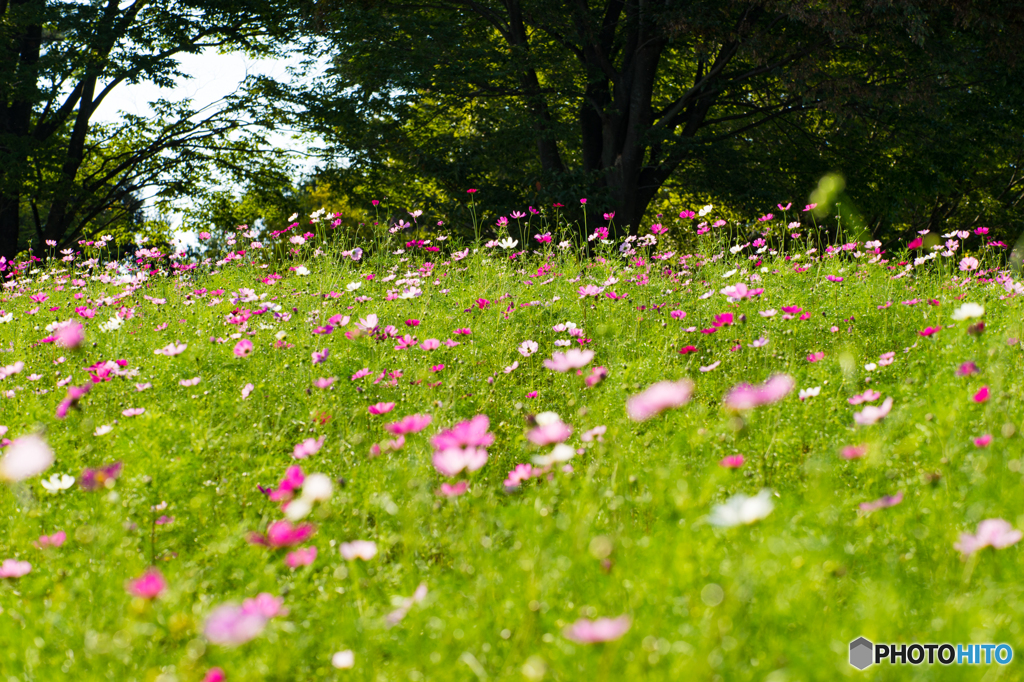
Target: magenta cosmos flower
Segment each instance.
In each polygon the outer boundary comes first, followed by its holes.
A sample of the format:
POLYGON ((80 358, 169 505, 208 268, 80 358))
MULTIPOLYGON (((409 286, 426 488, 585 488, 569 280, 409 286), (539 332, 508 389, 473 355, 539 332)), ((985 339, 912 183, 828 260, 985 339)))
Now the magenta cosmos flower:
POLYGON ((1001 549, 1017 543, 1022 539, 1022 532, 1013 528, 1010 523, 1002 519, 987 519, 980 522, 976 534, 962 533, 959 542, 954 545, 955 549, 959 550, 965 557, 985 547, 992 547, 996 549, 1001 549))
POLYGON ((675 382, 664 381, 654 384, 641 393, 630 397, 626 404, 626 410, 630 418, 634 421, 644 421, 653 417, 666 409, 682 406, 690 400, 693 390, 693 383, 686 378, 675 382))
POLYGON ((563 634, 566 638, 578 643, 599 643, 618 639, 630 629, 631 621, 628 616, 624 615, 614 619, 602 618, 592 621, 582 618, 564 629, 563 634))
POLYGON ((745 410, 779 401, 789 394, 795 386, 795 381, 790 375, 780 374, 771 377, 761 385, 755 386, 746 383, 735 386, 725 397, 725 406, 735 410, 745 410))
POLYGON ((488 433, 489 421, 487 415, 482 414, 474 417, 470 420, 459 423, 451 429, 441 432, 432 439, 433 446, 438 450, 447 450, 452 448, 475 447, 484 448, 494 443, 494 434, 488 433))
POLYGON ((150 567, 142 576, 128 582, 126 589, 131 595, 145 599, 155 599, 166 590, 167 584, 159 570, 154 567, 150 567))

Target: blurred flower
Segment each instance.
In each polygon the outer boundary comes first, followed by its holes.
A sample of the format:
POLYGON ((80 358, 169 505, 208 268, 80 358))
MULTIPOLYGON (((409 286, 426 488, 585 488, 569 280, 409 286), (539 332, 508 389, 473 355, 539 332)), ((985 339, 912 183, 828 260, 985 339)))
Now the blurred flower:
POLYGON ((325 435, 317 439, 312 438, 308 438, 293 447, 293 457, 296 459, 304 459, 319 452, 323 445, 325 440, 325 435))
POLYGON ((881 406, 877 406, 868 405, 860 412, 854 413, 854 421, 861 426, 869 426, 874 424, 886 417, 890 412, 893 402, 892 397, 887 397, 881 406))
POLYGON ((951 319, 958 321, 981 317, 984 315, 985 311, 984 307, 976 303, 965 303, 954 311, 951 315, 951 319))
POLYGON ((592 621, 585 618, 581 618, 563 630, 563 636, 577 643, 588 644, 605 642, 617 639, 623 636, 631 627, 631 620, 628 616, 624 615, 614 619, 602 618, 592 621))
POLYGON ((398 608, 391 612, 386 616, 385 621, 388 627, 393 627, 403 620, 412 606, 424 600, 428 592, 426 583, 421 583, 417 588, 412 596, 404 600, 402 600, 398 608))
POLYGON ((776 402, 782 399, 792 391, 795 386, 795 381, 790 375, 780 374, 771 377, 758 387, 745 383, 735 386, 725 397, 724 401, 727 407, 734 410, 745 410, 776 402))
POLYGON ((347 561, 352 561, 358 558, 364 561, 369 561, 377 555, 378 549, 376 544, 372 541, 362 541, 358 540, 356 541, 341 543, 340 548, 340 555, 347 561))
POLYGON ((164 592, 167 588, 167 584, 159 570, 154 567, 150 567, 142 576, 128 582, 125 589, 134 596, 146 599, 154 599, 164 592))
POLYGON ((693 382, 687 379, 683 379, 675 382, 664 381, 654 384, 641 393, 633 396, 627 400, 626 409, 628 416, 634 421, 644 421, 653 417, 666 409, 682 406, 689 402, 693 391, 693 382))
POLYGON ((741 468, 745 461, 744 455, 738 454, 736 455, 728 456, 719 461, 719 465, 725 468, 741 468))
POLYGON ((0 565, 0 579, 20 578, 27 574, 31 571, 31 564, 26 561, 21 561, 13 559, 5 559, 0 565))
POLYGON ((954 544, 954 548, 960 551, 964 557, 986 547, 992 547, 996 549, 1001 549, 1017 543, 1022 537, 1021 531, 1014 529, 1010 523, 1002 519, 987 519, 980 522, 976 534, 962 533, 959 542, 954 544))
POLYGON ((744 524, 749 524, 767 517, 773 509, 770 490, 764 489, 752 498, 741 493, 737 493, 724 503, 715 506, 708 518, 710 524, 722 527, 731 527, 744 524))
POLYGON ((317 547, 313 546, 306 548, 301 548, 289 553, 286 557, 286 565, 293 569, 298 567, 312 564, 317 556, 317 547))
POLYGON ((886 496, 870 502, 860 503, 859 508, 862 512, 869 513, 877 510, 894 506, 902 501, 904 492, 900 491, 896 495, 890 496, 886 496))
POLYGON ((394 435, 401 435, 409 433, 416 433, 426 428, 432 422, 432 416, 424 414, 413 414, 405 417, 397 422, 385 425, 384 428, 394 435))
POLYGON ((54 460, 54 453, 42 437, 34 434, 30 434, 14 440, 6 448, 2 458, 0 458, 0 480, 15 482, 24 480, 40 474, 51 466, 54 460))
POLYGON ((553 371, 562 373, 574 369, 578 369, 583 367, 590 363, 594 356, 594 351, 588 350, 571 349, 565 353, 554 352, 551 359, 546 359, 542 362, 546 368, 553 371))
POLYGON ((354 653, 350 650, 345 650, 334 653, 331 659, 332 666, 338 669, 351 669, 354 665, 354 653))

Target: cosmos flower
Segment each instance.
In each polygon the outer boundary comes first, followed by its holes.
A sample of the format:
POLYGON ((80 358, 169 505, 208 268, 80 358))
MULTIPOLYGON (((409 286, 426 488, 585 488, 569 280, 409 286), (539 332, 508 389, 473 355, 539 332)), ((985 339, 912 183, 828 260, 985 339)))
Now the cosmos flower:
POLYGON ((628 616, 624 615, 613 619, 609 618, 602 618, 592 621, 585 618, 581 618, 563 630, 563 636, 572 641, 582 644, 600 643, 619 639, 631 628, 631 620, 628 616))

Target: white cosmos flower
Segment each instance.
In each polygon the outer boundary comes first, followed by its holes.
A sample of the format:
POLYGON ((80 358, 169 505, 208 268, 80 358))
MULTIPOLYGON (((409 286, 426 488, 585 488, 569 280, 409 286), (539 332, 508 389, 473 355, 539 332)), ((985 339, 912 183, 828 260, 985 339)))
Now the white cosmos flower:
POLYGON ((985 311, 984 307, 976 303, 965 303, 954 311, 951 316, 952 319, 958 321, 981 317, 984 315, 985 311))
POLYGON ((75 478, 67 474, 53 474, 47 479, 42 479, 41 482, 42 487, 51 493, 55 494, 70 488, 75 483, 75 478))
POLYGON ((519 244, 518 240, 513 240, 510 236, 505 238, 497 242, 497 246, 501 247, 502 249, 506 249, 513 248, 519 244))
POLYGON ((570 446, 563 443, 558 443, 549 454, 536 456, 532 458, 533 463, 539 466, 549 466, 559 462, 564 462, 569 460, 576 454, 575 449, 570 446))
POLYGON ((362 286, 362 282, 350 282, 346 287, 347 291, 354 291, 358 289, 362 286))
POLYGON ((305 265, 301 265, 295 268, 295 273, 298 275, 303 276, 307 276, 311 273, 305 265))
POLYGON ((772 492, 766 488, 752 498, 740 493, 736 494, 723 504, 716 505, 707 519, 713 525, 724 527, 731 527, 753 523, 766 517, 770 514, 774 506, 771 498, 772 492))
POLYGON ((806 389, 800 389, 799 394, 799 399, 804 400, 810 397, 815 397, 819 395, 821 390, 820 386, 806 389))

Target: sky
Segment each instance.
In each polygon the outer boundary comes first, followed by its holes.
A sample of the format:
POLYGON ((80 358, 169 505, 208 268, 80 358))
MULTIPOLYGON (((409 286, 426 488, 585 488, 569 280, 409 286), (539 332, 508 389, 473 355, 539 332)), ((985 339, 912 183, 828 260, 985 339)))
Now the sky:
MULTIPOLYGON (((241 54, 219 54, 211 50, 199 55, 182 55, 179 59, 182 71, 192 77, 179 80, 174 88, 160 88, 151 83, 118 86, 105 98, 94 117, 94 121, 113 122, 120 120, 122 112, 146 117, 152 113, 148 103, 161 98, 173 101, 191 97, 196 108, 209 104, 234 91, 248 75, 260 74, 287 80, 287 66, 297 64, 298 60, 251 59, 241 54)), ((291 137, 286 131, 271 136, 272 143, 280 148, 303 150, 305 145, 291 137)), ((176 242, 182 245, 196 244, 195 236, 178 231, 176 235, 176 242)), ((172 215, 172 223, 179 219, 172 215)))

